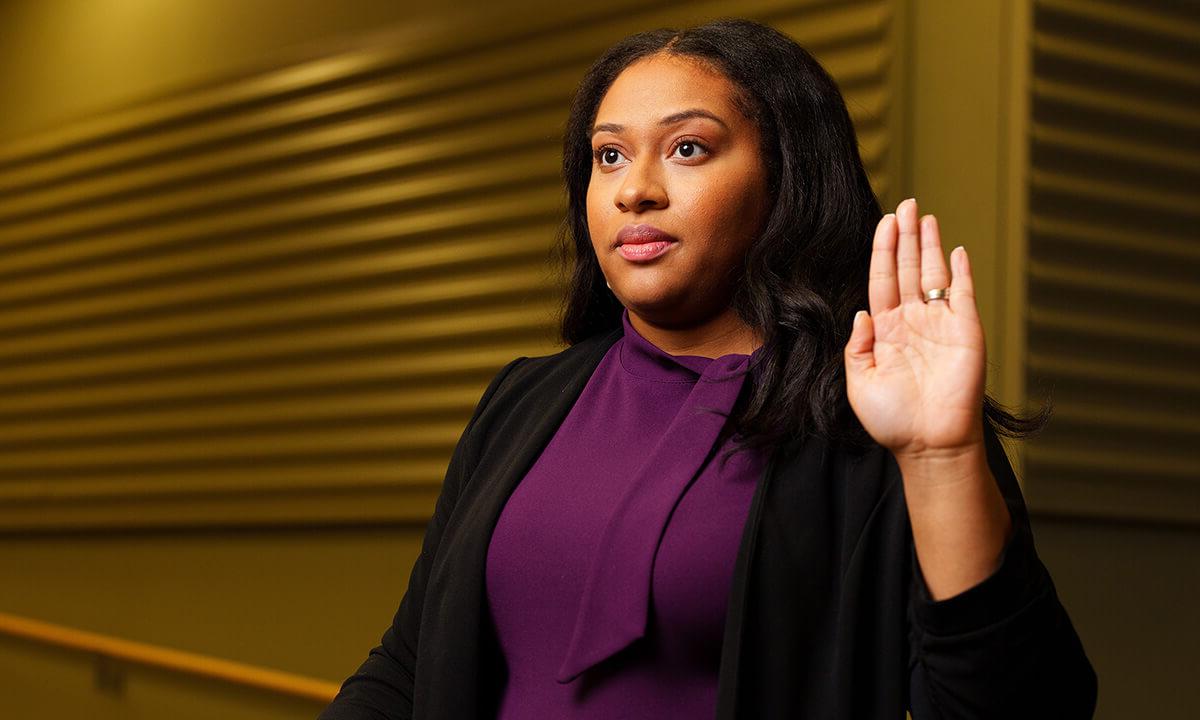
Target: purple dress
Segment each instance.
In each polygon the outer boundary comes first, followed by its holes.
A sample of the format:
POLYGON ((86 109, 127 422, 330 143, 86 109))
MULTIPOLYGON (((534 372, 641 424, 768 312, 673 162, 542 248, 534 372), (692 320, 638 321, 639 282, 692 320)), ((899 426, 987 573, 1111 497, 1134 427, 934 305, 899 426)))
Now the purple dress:
POLYGON ((741 451, 722 461, 716 443, 726 418, 761 352, 710 357, 668 355, 637 333, 624 312, 624 336, 609 349, 556 434, 507 501, 490 540, 486 569, 487 603, 508 672, 498 715, 502 720, 534 718, 698 718, 714 716, 717 676, 725 617, 735 558, 754 489, 766 466, 763 453, 741 451))

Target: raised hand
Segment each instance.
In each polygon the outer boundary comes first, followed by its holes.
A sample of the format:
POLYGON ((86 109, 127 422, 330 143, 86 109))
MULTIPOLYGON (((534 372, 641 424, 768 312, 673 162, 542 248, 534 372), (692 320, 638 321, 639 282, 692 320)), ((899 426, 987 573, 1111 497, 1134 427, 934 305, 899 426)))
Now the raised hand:
POLYGON ((859 312, 845 350, 848 399, 862 425, 875 440, 898 457, 950 457, 982 446, 982 408, 985 380, 985 340, 976 305, 969 261, 965 248, 958 247, 951 254, 952 277, 945 263, 936 217, 928 215, 918 220, 916 200, 901 201, 894 214, 885 215, 877 226, 870 265, 869 286, 870 314, 859 312), (926 290, 949 288, 948 299, 925 300, 926 290))

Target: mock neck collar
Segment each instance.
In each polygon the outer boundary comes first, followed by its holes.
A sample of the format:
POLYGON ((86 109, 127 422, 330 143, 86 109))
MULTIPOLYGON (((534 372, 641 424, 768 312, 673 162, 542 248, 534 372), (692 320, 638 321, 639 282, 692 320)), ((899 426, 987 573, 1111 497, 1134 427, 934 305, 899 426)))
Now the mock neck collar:
POLYGON ((694 355, 672 355, 662 350, 638 333, 629 319, 629 312, 626 307, 622 312, 623 334, 619 359, 626 372, 639 378, 662 382, 678 382, 693 383, 701 379, 717 381, 745 373, 749 367, 757 364, 763 354, 761 346, 751 354, 730 353, 717 358, 694 355))

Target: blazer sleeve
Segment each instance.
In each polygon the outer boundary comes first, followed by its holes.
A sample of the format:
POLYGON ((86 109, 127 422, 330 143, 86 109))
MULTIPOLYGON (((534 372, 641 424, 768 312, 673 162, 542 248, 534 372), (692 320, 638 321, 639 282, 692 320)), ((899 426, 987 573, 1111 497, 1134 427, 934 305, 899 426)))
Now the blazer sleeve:
POLYGON ((1097 678, 1068 615, 1058 599, 1053 581, 1036 553, 1026 505, 1004 449, 992 428, 985 421, 985 440, 989 467, 1000 488, 1013 519, 1013 534, 1003 551, 998 569, 989 578, 959 594, 936 602, 931 598, 916 558, 915 545, 910 548, 911 575, 909 611, 911 651, 910 700, 912 720, 933 720, 969 718, 1092 718, 1096 704, 1097 678))
POLYGON ((411 719, 414 679, 420 624, 429 572, 443 533, 461 491, 478 461, 479 439, 475 437, 476 422, 511 370, 525 358, 512 360, 495 376, 483 394, 453 452, 433 515, 427 525, 421 550, 410 575, 408 586, 390 627, 384 632, 380 645, 370 650, 367 658, 354 674, 345 680, 333 702, 319 715, 319 720, 356 720, 411 719))

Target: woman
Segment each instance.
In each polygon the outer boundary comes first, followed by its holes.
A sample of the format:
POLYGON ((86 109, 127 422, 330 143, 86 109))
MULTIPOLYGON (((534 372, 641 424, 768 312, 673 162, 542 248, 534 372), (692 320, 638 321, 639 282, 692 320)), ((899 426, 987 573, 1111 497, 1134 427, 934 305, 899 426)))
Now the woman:
POLYGON ((724 21, 682 32, 665 30, 634 35, 610 49, 582 80, 568 122, 563 154, 569 206, 563 245, 572 263, 561 323, 568 349, 552 356, 513 360, 488 386, 453 455, 439 502, 394 623, 322 718, 900 718, 1021 717, 1091 717, 1096 678, 1036 551, 1020 491, 992 426, 1016 435, 1036 425, 1006 414, 984 396, 984 344, 966 251, 956 247, 947 269, 935 217, 920 217, 911 198, 883 218, 857 152, 854 130, 835 84, 806 51, 775 30, 745 21, 724 21))

